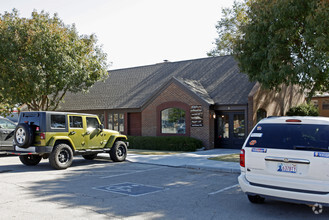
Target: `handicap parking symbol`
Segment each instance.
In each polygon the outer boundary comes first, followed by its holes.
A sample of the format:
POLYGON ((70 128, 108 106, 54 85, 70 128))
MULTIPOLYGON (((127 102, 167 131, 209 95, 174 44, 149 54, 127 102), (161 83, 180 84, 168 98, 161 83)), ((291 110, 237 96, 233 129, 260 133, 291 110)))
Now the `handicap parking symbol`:
POLYGON ((126 182, 124 183, 116 184, 107 186, 95 187, 93 187, 93 189, 116 193, 132 196, 138 196, 156 192, 161 191, 164 189, 160 187, 158 187, 145 185, 133 183, 126 182))

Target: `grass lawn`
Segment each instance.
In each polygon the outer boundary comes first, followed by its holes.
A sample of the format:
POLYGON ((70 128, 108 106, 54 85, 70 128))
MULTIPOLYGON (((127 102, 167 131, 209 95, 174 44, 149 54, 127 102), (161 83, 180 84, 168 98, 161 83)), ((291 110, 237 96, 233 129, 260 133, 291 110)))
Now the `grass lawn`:
POLYGON ((165 151, 149 150, 133 149, 128 149, 128 153, 133 154, 150 155, 170 155, 182 153, 186 153, 187 152, 179 151, 165 151))
POLYGON ((208 159, 213 160, 219 161, 232 162, 240 162, 240 154, 231 154, 227 155, 223 155, 221 156, 208 158, 208 159))

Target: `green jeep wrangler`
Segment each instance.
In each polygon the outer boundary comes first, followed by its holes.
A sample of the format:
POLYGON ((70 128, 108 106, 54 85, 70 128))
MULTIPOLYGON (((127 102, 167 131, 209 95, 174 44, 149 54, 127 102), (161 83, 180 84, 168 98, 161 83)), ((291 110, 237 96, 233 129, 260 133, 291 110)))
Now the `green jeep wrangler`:
POLYGON ((120 162, 125 160, 127 155, 127 137, 115 131, 104 129, 97 115, 74 113, 42 111, 38 112, 21 112, 19 118, 18 124, 15 129, 14 134, 14 144, 15 150, 11 153, 19 156, 21 162, 26 165, 30 166, 37 165, 43 157, 45 159, 49 158, 50 165, 56 169, 67 169, 72 163, 74 155, 82 155, 85 159, 90 160, 95 159, 98 153, 109 153, 112 160, 116 162, 120 162))

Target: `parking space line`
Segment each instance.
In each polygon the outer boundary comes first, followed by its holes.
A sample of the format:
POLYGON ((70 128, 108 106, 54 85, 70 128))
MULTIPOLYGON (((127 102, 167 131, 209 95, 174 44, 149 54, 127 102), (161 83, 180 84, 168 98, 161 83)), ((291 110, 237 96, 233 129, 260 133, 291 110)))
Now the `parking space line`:
POLYGON ((239 184, 235 184, 235 185, 230 186, 222 189, 208 194, 208 195, 212 195, 223 192, 224 191, 234 188, 238 186, 239 186, 239 184))
POLYGON ((124 173, 113 175, 102 177, 99 178, 103 179, 115 177, 129 175, 139 173, 151 171, 163 169, 165 168, 163 167, 159 168, 157 168, 145 170, 136 171, 134 172, 124 173))

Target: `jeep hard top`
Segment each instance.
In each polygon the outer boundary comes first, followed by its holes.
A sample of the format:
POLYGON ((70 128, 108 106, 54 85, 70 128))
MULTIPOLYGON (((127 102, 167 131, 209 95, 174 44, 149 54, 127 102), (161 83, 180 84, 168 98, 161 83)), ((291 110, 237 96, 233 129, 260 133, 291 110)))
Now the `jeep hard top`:
POLYGON ((101 123, 97 115, 77 113, 40 111, 36 112, 21 112, 19 117, 18 124, 15 129, 14 136, 14 146, 15 150, 10 153, 18 155, 22 163, 29 166, 37 165, 42 159, 49 159, 50 165, 56 169, 65 169, 71 165, 73 160, 73 155, 82 155, 85 159, 90 160, 95 159, 98 153, 109 153, 112 160, 116 162, 120 162, 125 160, 127 153, 127 137, 116 131, 105 129, 101 123))

